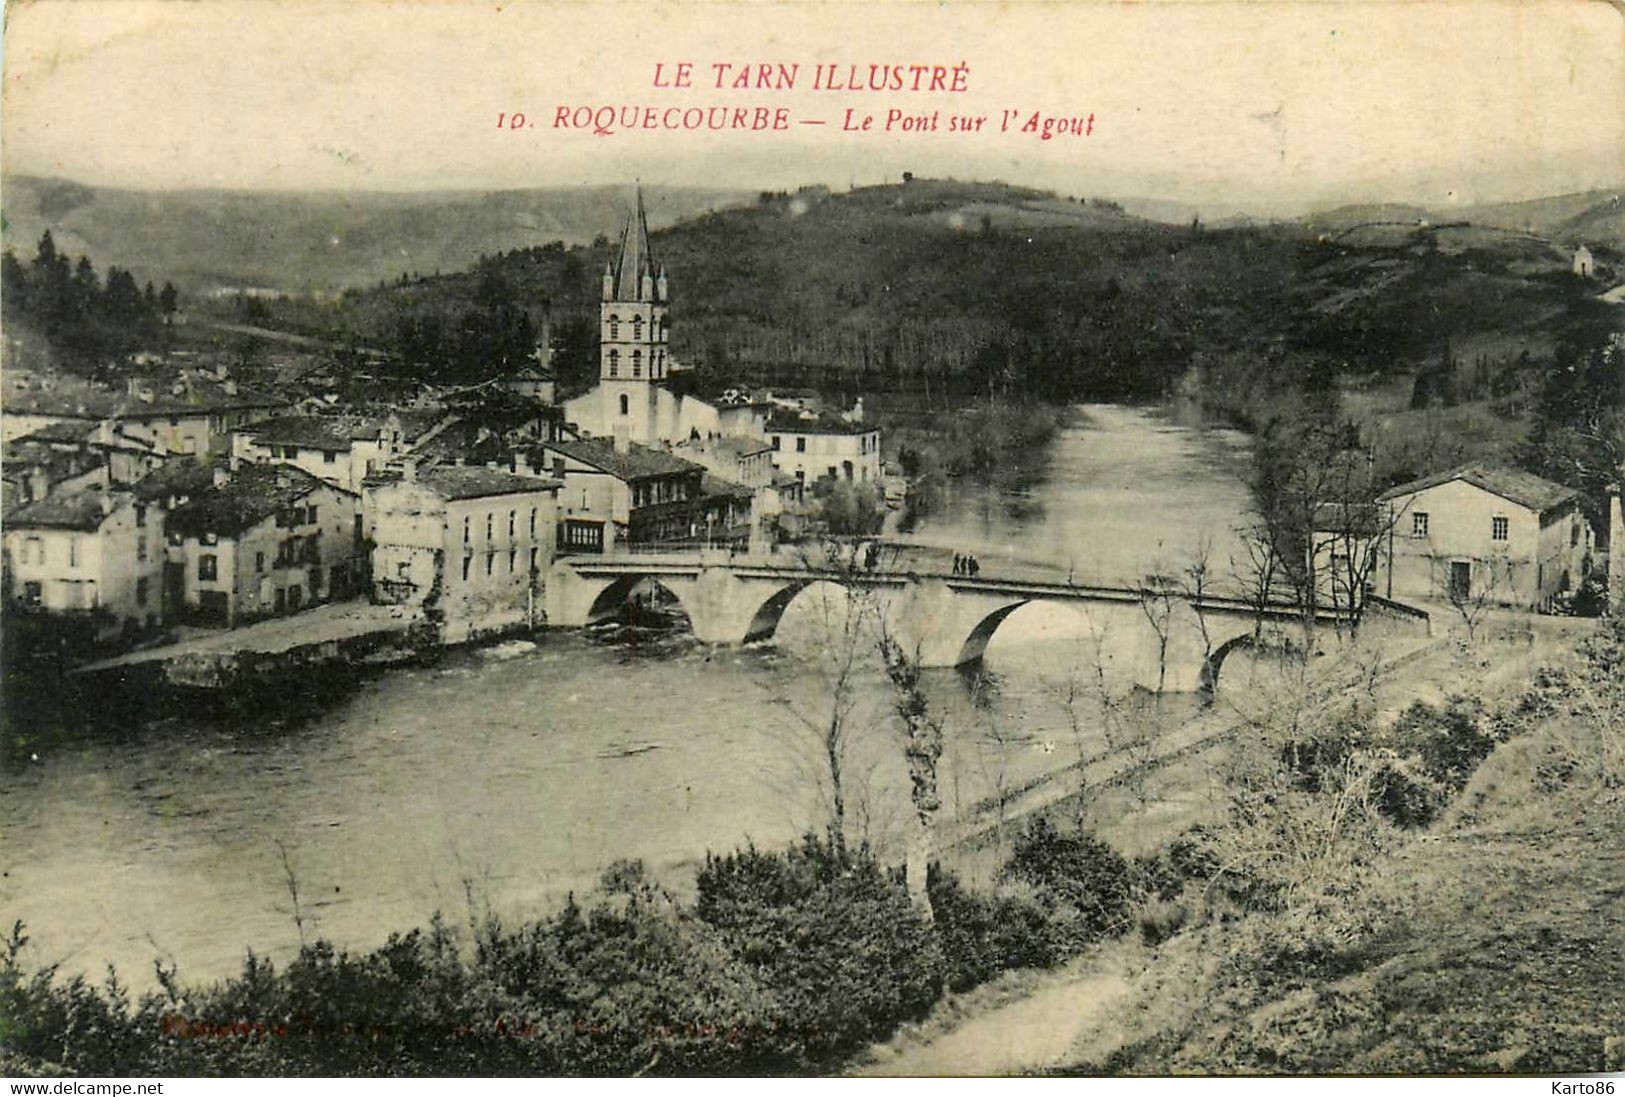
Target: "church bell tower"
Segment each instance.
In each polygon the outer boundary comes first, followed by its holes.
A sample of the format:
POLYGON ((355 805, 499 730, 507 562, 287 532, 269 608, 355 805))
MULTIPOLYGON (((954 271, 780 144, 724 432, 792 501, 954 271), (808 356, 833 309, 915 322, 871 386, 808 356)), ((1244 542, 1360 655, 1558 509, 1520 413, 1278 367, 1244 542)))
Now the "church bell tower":
POLYGON ((658 444, 659 383, 666 378, 668 366, 667 278, 664 270, 655 263, 650 249, 644 203, 640 186, 635 193, 635 204, 622 231, 617 252, 611 256, 604 270, 600 314, 600 387, 605 399, 604 418, 613 435, 648 445, 658 444))

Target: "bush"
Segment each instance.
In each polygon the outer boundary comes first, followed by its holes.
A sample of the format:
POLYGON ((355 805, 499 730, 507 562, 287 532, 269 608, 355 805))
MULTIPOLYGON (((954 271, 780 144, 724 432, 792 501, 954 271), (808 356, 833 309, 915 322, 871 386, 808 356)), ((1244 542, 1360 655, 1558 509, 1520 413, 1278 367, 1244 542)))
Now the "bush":
POLYGON ((1008 970, 1051 966, 1065 956, 1065 945, 1044 911, 1031 901, 1009 896, 983 896, 967 891, 953 873, 933 863, 927 880, 944 966, 944 979, 949 989, 961 993, 1008 970))
POLYGON ((1034 888, 1040 903, 1053 918, 1061 922, 1073 948, 1126 929, 1134 899, 1134 877, 1128 862, 1107 845, 1083 833, 1061 833, 1046 819, 1038 816, 1017 837, 1010 857, 1001 871, 1002 878, 1024 882, 1034 888))
POLYGON ((866 849, 841 851, 811 836, 784 854, 765 854, 752 848, 721 857, 709 857, 698 878, 697 917, 716 930, 723 945, 750 968, 775 1001, 777 1055, 798 1069, 824 1066, 865 1043, 889 1034, 899 1022, 921 1018, 942 994, 941 956, 930 928, 912 904, 902 883, 885 870, 866 849))
POLYGON ((1391 733, 1395 749, 1402 754, 1414 754, 1419 760, 1422 772, 1429 778, 1456 792, 1463 788, 1476 767, 1494 748, 1498 740, 1485 717, 1484 705, 1479 698, 1450 697, 1442 710, 1423 702, 1414 702, 1394 724, 1391 733))

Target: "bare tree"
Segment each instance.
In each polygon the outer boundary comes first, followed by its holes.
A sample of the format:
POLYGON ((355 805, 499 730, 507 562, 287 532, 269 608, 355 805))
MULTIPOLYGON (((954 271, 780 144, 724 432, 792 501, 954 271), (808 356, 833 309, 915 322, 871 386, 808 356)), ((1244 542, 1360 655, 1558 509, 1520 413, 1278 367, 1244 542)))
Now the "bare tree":
POLYGON ((929 865, 935 854, 935 826, 941 802, 938 786, 938 766, 944 742, 940 718, 932 714, 921 685, 921 667, 918 651, 908 652, 891 632, 882 613, 876 616, 876 645, 893 692, 893 706, 901 722, 904 739, 903 749, 910 781, 910 796, 916 824, 910 855, 907 860, 906 877, 910 894, 923 916, 933 918, 927 884, 929 865))

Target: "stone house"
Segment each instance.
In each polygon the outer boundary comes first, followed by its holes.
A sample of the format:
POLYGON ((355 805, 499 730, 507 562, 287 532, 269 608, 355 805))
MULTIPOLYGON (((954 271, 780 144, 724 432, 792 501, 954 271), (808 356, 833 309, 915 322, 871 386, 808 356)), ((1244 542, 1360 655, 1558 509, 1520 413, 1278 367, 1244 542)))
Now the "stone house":
POLYGON ((160 507, 143 502, 128 492, 89 487, 74 491, 61 491, 17 508, 6 515, 4 541, 13 600, 25 606, 93 622, 96 639, 156 629, 165 618, 160 586, 163 564, 164 513, 160 507))
POLYGON ((1373 577, 1373 589, 1387 597, 1467 601, 1545 609, 1555 594, 1578 587, 1592 566, 1594 535, 1575 490, 1520 470, 1473 464, 1397 486, 1378 497, 1387 508, 1380 562, 1373 577))
POLYGON ((173 616, 230 627, 261 618, 296 612, 318 603, 351 597, 365 585, 367 563, 356 495, 291 466, 244 465, 233 471, 223 466, 214 470, 214 482, 171 511, 166 520, 165 602, 173 616))
POLYGON ((445 642, 461 642, 475 635, 539 623, 546 572, 554 556, 558 480, 475 466, 420 467, 408 461, 402 470, 367 483, 362 504, 372 544, 372 593, 377 602, 424 607, 439 625, 445 642))

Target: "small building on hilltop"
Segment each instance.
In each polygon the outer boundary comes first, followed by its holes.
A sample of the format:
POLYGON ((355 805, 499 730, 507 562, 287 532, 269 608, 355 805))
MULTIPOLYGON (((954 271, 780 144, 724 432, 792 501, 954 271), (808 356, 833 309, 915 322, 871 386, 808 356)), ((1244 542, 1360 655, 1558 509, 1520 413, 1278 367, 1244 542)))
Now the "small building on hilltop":
POLYGON ((364 587, 367 564, 356 495, 290 465, 243 465, 234 470, 219 466, 210 487, 197 491, 167 516, 163 595, 172 615, 205 624, 230 627, 261 618, 289 613, 323 602, 348 598, 364 587))
POLYGON ((89 487, 74 491, 62 491, 17 508, 5 516, 4 541, 13 600, 23 606, 84 621, 98 641, 157 628, 164 620, 160 584, 164 556, 163 545, 164 515, 162 509, 139 500, 128 492, 89 487))
POLYGON ((1397 486, 1378 497, 1389 510, 1382 524, 1385 531, 1380 563, 1373 576, 1372 588, 1387 597, 1432 599, 1546 609, 1555 594, 1578 587, 1591 568, 1594 536, 1575 490, 1520 470, 1472 464, 1397 486))
POLYGON ((1572 270, 1575 275, 1588 278, 1594 274, 1594 256, 1585 245, 1581 244, 1576 249, 1573 255, 1572 270))
POLYGON ((554 556, 558 480, 482 467, 460 466, 422 467, 408 460, 400 472, 380 477, 366 485, 363 506, 372 542, 373 600, 422 608, 439 627, 445 642, 460 642, 473 637, 538 623, 546 571, 554 556))

